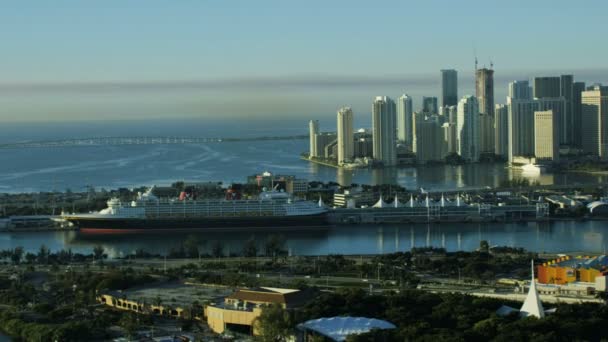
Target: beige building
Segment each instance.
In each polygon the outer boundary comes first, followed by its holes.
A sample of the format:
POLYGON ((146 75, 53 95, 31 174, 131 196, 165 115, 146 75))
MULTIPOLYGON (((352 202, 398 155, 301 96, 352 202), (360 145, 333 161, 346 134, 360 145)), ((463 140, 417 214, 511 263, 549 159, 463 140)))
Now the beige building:
POLYGON ((608 159, 608 90, 606 87, 596 86, 591 90, 583 91, 581 97, 582 106, 581 129, 581 138, 583 151, 590 154, 605 160, 608 159))
POLYGON ((535 145, 535 155, 537 160, 542 161, 548 161, 557 162, 559 159, 559 129, 558 118, 552 110, 547 110, 545 111, 535 111, 534 115, 535 145))
POLYGON ((432 161, 441 161, 445 156, 445 152, 448 148, 445 148, 445 143, 442 125, 437 115, 432 115, 430 116, 425 116, 424 119, 416 121, 416 150, 415 150, 417 161, 422 164, 432 161))
POLYGON ((303 290, 263 287, 254 289, 241 289, 226 297, 222 303, 212 304, 208 305, 205 309, 205 314, 207 318, 207 322, 212 331, 219 334, 223 333, 227 330, 232 330, 246 332, 255 335, 259 334, 255 322, 260 316, 265 305, 276 304, 280 305, 286 309, 291 309, 302 305, 312 297, 311 292, 303 290))
POLYGON ((354 154, 354 143, 353 120, 353 110, 349 107, 343 107, 338 110, 337 115, 337 160, 338 164, 342 164, 352 161, 354 154))

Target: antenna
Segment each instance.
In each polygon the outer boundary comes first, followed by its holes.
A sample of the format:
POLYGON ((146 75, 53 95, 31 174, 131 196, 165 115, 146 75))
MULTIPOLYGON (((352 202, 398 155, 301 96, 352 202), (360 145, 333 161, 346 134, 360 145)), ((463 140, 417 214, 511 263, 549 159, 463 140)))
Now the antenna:
POLYGON ((491 58, 490 59, 490 69, 493 69, 493 62, 491 58))
POLYGON ((475 67, 475 71, 477 71, 478 66, 478 62, 476 50, 476 47, 475 46, 473 47, 474 51, 475 67))

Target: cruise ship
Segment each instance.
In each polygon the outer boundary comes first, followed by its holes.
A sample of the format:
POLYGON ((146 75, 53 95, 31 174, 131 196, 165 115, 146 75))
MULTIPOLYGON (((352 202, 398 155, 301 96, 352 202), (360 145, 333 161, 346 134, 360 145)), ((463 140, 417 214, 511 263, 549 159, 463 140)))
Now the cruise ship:
POLYGON ((82 214, 62 213, 62 218, 77 226, 81 232, 97 233, 166 231, 170 232, 200 230, 289 230, 322 228, 328 226, 327 211, 322 204, 311 201, 293 199, 289 193, 275 190, 264 191, 255 199, 240 199, 240 196, 231 196, 227 193, 226 199, 206 200, 196 200, 183 196, 173 199, 160 199, 152 193, 153 187, 144 193, 139 193, 136 200, 124 203, 115 197, 107 201, 107 208, 97 212, 82 214))

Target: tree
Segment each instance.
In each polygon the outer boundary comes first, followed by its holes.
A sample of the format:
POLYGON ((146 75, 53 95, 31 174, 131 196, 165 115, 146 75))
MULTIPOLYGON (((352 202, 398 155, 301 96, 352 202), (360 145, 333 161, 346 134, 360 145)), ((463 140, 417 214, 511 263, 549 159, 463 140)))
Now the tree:
POLYGON ((19 264, 21 262, 24 252, 24 251, 23 247, 19 246, 13 250, 11 257, 11 261, 15 264, 19 264))
POLYGON ((263 307, 260 317, 253 323, 259 334, 259 340, 263 342, 267 342, 286 341, 291 332, 293 325, 293 321, 288 311, 278 304, 272 304, 263 307))
POLYGON ((40 247, 37 257, 39 263, 45 263, 49 260, 48 259, 50 252, 48 248, 43 244, 40 247))
POLYGON ((243 248, 243 256, 248 257, 253 257, 257 256, 258 249, 256 243, 254 236, 251 236, 245 243, 244 247, 243 248))
POLYGON ((221 242, 219 241, 215 241, 212 246, 212 255, 217 258, 223 256, 223 246, 221 242))
POLYGON ((280 254, 284 253, 284 249, 285 239, 284 237, 279 235, 273 234, 268 237, 265 247, 266 251, 266 255, 272 257, 274 262, 280 254))
POLYGON ((198 250, 199 243, 199 239, 194 235, 192 234, 187 236, 186 240, 184 242, 184 248, 186 253, 188 257, 192 258, 196 258, 199 257, 199 248, 198 250))
POLYGON ((479 251, 481 252, 488 253, 489 251, 489 244, 487 240, 481 240, 480 243, 479 251))
POLYGON ((105 250, 104 250, 103 246, 99 245, 96 245, 93 250, 93 252, 95 260, 100 260, 103 258, 105 250))
POLYGON ((124 329, 126 334, 129 339, 133 338, 139 324, 138 323, 137 317, 132 313, 125 313, 119 322, 119 326, 124 329))

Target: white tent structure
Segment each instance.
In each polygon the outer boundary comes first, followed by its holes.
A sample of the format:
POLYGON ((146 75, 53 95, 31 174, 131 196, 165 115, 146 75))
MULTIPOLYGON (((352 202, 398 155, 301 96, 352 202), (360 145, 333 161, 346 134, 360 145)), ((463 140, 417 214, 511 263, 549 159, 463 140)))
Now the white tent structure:
POLYGON ((373 329, 396 329, 395 325, 386 321, 377 319, 361 317, 332 317, 330 318, 321 318, 307 321, 298 325, 297 328, 305 333, 312 331, 333 341, 341 342, 346 340, 349 335, 356 335, 369 332, 373 329))
POLYGON ((393 202, 393 204, 394 208, 398 208, 403 206, 399 201, 398 197, 396 194, 393 202))
POLYGON ((388 207, 388 203, 387 203, 384 201, 382 196, 381 195, 379 200, 375 205, 374 203, 373 208, 384 208, 388 207))
POLYGON ((534 262, 532 259, 531 264, 531 272, 532 270, 531 281, 529 291, 525 300, 520 310, 520 316, 525 317, 533 316, 539 318, 544 318, 545 314, 536 286, 534 275, 534 262))
POLYGON ((410 197, 410 199, 407 204, 408 207, 412 208, 416 206, 416 202, 415 202, 412 194, 410 197))

